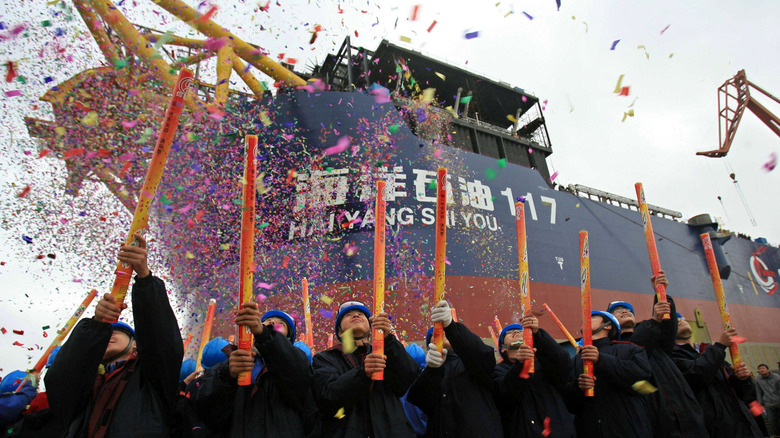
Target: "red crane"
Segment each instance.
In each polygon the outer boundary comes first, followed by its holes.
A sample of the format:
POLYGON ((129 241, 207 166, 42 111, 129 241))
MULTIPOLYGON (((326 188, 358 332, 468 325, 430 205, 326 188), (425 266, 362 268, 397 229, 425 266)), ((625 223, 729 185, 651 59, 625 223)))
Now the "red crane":
POLYGON ((749 91, 751 87, 780 104, 780 100, 748 80, 744 70, 740 70, 734 77, 726 81, 719 89, 718 93, 719 115, 719 139, 720 145, 719 149, 701 152, 697 152, 697 155, 719 158, 727 155, 733 141, 745 108, 750 110, 776 134, 780 137, 780 119, 752 97, 749 91))

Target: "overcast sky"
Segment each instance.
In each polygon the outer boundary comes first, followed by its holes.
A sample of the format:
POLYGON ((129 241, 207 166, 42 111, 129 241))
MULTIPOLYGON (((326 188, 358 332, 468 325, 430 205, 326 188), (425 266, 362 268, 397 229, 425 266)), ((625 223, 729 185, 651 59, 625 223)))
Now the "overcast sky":
MULTIPOLYGON (((780 148, 780 140, 752 114, 746 112, 727 159, 698 158, 694 152, 718 147, 717 88, 743 68, 751 81, 779 97, 780 1, 700 1, 604 2, 563 0, 558 12, 554 0, 514 1, 280 1, 270 3, 267 13, 259 10, 267 0, 241 2, 211 1, 220 7, 213 19, 242 38, 268 49, 274 58, 280 53, 298 60, 300 69, 314 64, 339 47, 345 35, 352 35, 354 44, 373 49, 384 39, 523 89, 546 101, 544 112, 554 152, 548 163, 558 173, 558 184, 582 184, 634 199, 634 183, 642 180, 650 203, 682 212, 685 219, 703 212, 721 218, 727 228, 780 244, 780 223, 775 199, 780 171, 767 172, 762 167, 780 148), (734 172, 758 226, 753 226, 729 174, 734 172), (631 93, 626 97, 612 94, 620 75, 631 93), (323 27, 314 45, 308 44, 316 24, 323 27), (635 116, 620 122, 632 103, 635 116), (478 31, 479 37, 465 40, 464 33, 478 31), (410 21, 414 5, 419 5, 416 21, 410 21)), ((36 100, 51 86, 87 68, 101 65, 103 59, 69 0, 51 5, 39 1, 5 2, 0 6, 1 35, 9 35, 9 27, 24 23, 28 27, 22 36, 0 42, 0 62, 17 61, 17 69, 28 81, 0 84, 4 114, 0 124, 0 198, 4 226, 0 230, 0 280, 0 325, 8 331, 0 337, 0 374, 31 365, 51 339, 53 327, 44 339, 42 327, 61 325, 92 286, 107 292, 113 271, 112 252, 128 228, 130 216, 96 183, 74 199, 63 194, 64 166, 57 159, 37 159, 37 145, 26 137, 22 117, 30 115, 51 119, 50 108, 36 100), (34 189, 25 199, 14 197, 28 184, 34 189), (22 234, 36 237, 31 245, 20 239, 22 234), (8 97, 4 92, 19 90, 23 95, 8 97), (58 258, 36 258, 54 252, 58 258)), ((192 31, 149 1, 125 0, 120 7, 133 21, 186 36, 192 31)), ((779 106, 755 92, 758 101, 780 115, 779 106)))

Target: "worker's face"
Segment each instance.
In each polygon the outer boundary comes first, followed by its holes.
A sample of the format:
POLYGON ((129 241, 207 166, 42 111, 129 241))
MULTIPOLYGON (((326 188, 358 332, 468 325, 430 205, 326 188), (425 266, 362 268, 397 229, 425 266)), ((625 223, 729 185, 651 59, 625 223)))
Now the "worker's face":
POLYGON ((689 323, 685 319, 681 318, 678 321, 678 328, 677 337, 681 339, 685 339, 689 338, 692 334, 692 329, 689 323))
POLYGON ((502 349, 501 348, 502 353, 506 354, 509 358, 514 359, 519 355, 519 348, 523 343, 523 331, 516 329, 507 332, 504 337, 502 349))
POLYGON ((364 335, 369 332, 370 328, 369 322, 365 314, 359 310, 351 310, 345 314, 341 321, 340 328, 342 333, 352 328, 354 338, 355 337, 359 337, 364 335))
POLYGON ((761 376, 766 377, 769 375, 769 369, 765 366, 760 366, 759 368, 758 366, 758 371, 761 376))
MULTIPOLYGON (((104 360, 113 357, 122 352, 126 349, 131 341, 130 335, 122 331, 116 330, 113 331, 107 347, 103 357, 104 360)), ((132 347, 131 349, 128 351, 132 351, 132 347)))
POLYGON ((617 318, 622 328, 633 328, 635 325, 635 316, 631 310, 625 307, 620 306, 613 309, 611 313, 613 315, 617 318))
POLYGON ((276 317, 268 317, 263 323, 266 327, 270 327, 277 331, 285 336, 288 336, 289 332, 286 322, 282 318, 276 317))

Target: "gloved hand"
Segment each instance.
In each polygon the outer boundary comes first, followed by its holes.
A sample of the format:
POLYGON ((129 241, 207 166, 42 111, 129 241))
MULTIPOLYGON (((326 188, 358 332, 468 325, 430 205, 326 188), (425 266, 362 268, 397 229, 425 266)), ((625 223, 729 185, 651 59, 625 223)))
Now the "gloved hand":
POLYGON ((428 347, 428 351, 426 355, 426 362, 427 366, 433 368, 437 368, 441 366, 445 362, 447 353, 447 349, 443 347, 442 352, 437 352, 435 344, 431 343, 428 347))
POLYGON ((451 309, 446 301, 442 299, 431 312, 431 318, 433 322, 441 322, 444 327, 448 327, 452 321, 452 314, 451 309))

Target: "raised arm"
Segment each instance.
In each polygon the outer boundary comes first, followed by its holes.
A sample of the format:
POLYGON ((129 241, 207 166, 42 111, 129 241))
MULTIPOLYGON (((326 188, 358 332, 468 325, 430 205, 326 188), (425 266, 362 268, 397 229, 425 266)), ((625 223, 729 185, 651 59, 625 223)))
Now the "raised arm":
POLYGON ((104 354, 112 334, 112 328, 110 324, 92 319, 83 319, 74 327, 73 331, 58 353, 57 360, 51 365, 44 378, 49 403, 52 415, 64 428, 68 427, 75 417, 84 411, 89 402, 92 395, 96 376, 104 354))
POLYGON ((635 382, 643 380, 649 380, 651 375, 651 369, 649 361, 645 352, 642 348, 627 344, 623 344, 628 348, 623 348, 623 351, 616 352, 619 356, 604 352, 599 351, 599 357, 594 369, 597 378, 603 377, 608 378, 611 383, 628 391, 632 391, 631 387, 635 382))
POLYGON ((407 391, 415 379, 419 371, 419 367, 416 361, 412 358, 392 333, 385 338, 385 354, 387 358, 384 373, 384 383, 396 397, 402 397, 407 391))
POLYGON ((451 322, 445 329, 445 333, 454 351, 461 359, 469 374, 477 380, 490 386, 492 380, 493 370, 496 366, 496 362, 493 348, 487 345, 476 335, 467 328, 464 324, 457 322, 451 322))

